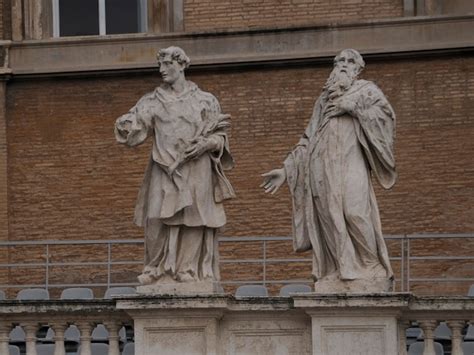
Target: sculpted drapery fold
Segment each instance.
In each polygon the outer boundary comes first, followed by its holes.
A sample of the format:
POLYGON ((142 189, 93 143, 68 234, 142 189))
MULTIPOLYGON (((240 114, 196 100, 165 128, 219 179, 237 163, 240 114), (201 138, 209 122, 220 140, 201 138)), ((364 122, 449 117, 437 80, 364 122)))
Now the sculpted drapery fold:
MULTIPOLYGON (((233 167, 233 161, 230 151, 226 130, 215 130, 206 137, 216 142, 218 147, 215 151, 204 154, 195 161, 208 160, 210 170, 205 163, 198 164, 194 161, 182 163, 173 174, 169 174, 170 167, 182 158, 182 153, 189 142, 202 132, 202 128, 216 120, 221 113, 220 105, 214 96, 199 89, 195 84, 190 82, 189 88, 178 97, 169 95, 160 88, 142 98, 124 117, 132 121, 130 132, 127 137, 121 137, 120 132, 116 130, 117 140, 133 147, 144 142, 148 136, 153 136, 153 149, 139 194, 135 211, 135 223, 140 226, 145 226, 147 219, 159 218, 168 224, 194 226, 201 225, 216 228, 225 225, 225 215, 220 210, 217 217, 214 210, 205 212, 200 204, 208 200, 208 196, 194 198, 189 179, 196 179, 202 182, 207 179, 215 202, 219 203, 235 196, 232 187, 223 172, 233 167), (186 213, 193 204, 205 214, 200 218, 186 213), (160 181, 151 181, 158 178, 153 173, 155 164, 161 169, 160 181), (157 185, 161 186, 160 191, 155 190, 157 185)), ((194 186, 204 193, 198 183, 194 186)))
POLYGON ((223 172, 233 166, 226 129, 230 126, 229 115, 222 114, 218 101, 212 94, 202 91, 193 83, 185 79, 184 71, 191 62, 182 49, 177 47, 169 47, 158 52, 158 62, 163 83, 152 92, 143 96, 129 112, 117 119, 115 126, 116 141, 133 147, 142 143, 150 137, 153 143, 152 150, 135 206, 134 222, 145 229, 145 246, 144 271, 138 278, 142 286, 137 291, 147 293, 212 293, 218 290, 219 273, 217 231, 227 223, 222 201, 234 197, 234 191, 223 172))
POLYGON ((324 115, 329 102, 327 95, 323 93, 316 103, 308 126, 302 138, 284 162, 288 185, 292 196, 294 248, 297 251, 313 250, 313 275, 316 280, 331 277, 346 280, 375 277, 393 277, 385 244, 382 235, 378 210, 370 178, 369 170, 384 188, 389 188, 395 183, 396 175, 393 148, 395 117, 393 110, 381 91, 372 83, 358 79, 341 99, 354 101, 353 112, 334 117, 324 115))

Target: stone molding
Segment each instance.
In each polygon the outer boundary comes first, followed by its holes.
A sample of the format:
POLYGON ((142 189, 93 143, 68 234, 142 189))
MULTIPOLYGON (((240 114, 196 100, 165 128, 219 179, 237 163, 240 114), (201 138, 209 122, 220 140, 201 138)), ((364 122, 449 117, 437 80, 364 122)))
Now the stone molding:
POLYGON ((54 314, 69 314, 78 313, 99 315, 99 313, 115 312, 117 311, 114 300, 44 300, 30 301, 6 300, 0 302, 0 315, 14 314, 19 316, 24 315, 28 316, 32 314, 40 315, 45 314, 46 316, 54 314))
POLYGON ((182 47, 193 59, 192 66, 199 68, 206 67, 260 65, 267 63, 329 61, 341 48, 352 47, 356 48, 365 56, 387 57, 446 51, 474 50, 474 38, 471 34, 474 23, 474 15, 461 16, 413 17, 352 23, 334 24, 315 27, 281 28, 241 31, 189 33, 172 33, 156 35, 135 34, 115 36, 62 38, 57 39, 14 41, 10 44, 9 67, 14 75, 54 75, 114 71, 118 70, 125 71, 148 70, 156 67, 156 49, 174 45, 182 47))
MULTIPOLYGON (((117 329, 123 324, 134 322, 136 355, 189 353, 198 354, 289 353, 327 355, 340 354, 350 347, 360 350, 353 354, 406 354, 399 349, 406 349, 405 330, 416 321, 427 335, 432 334, 440 321, 444 321, 452 331, 453 348, 460 354, 462 336, 461 331, 474 317, 474 299, 469 297, 418 297, 408 293, 362 294, 340 294, 324 295, 313 293, 306 293, 285 297, 249 297, 238 299, 230 295, 188 296, 156 296, 130 295, 109 300, 63 301, 59 300, 39 301, 0 301, 0 349, 4 349, 8 341, 7 335, 12 326, 20 324, 29 335, 28 340, 34 344, 34 334, 40 325, 48 325, 61 331, 57 336, 56 348, 64 349, 62 331, 68 323, 76 324, 83 333, 81 343, 87 347, 93 325, 102 323, 111 333, 110 341, 114 341, 118 350, 117 329)), ((433 336, 425 336, 425 346, 430 350, 426 354, 434 355, 433 336)))
MULTIPOLYGON (((340 354, 353 345, 356 354, 403 354, 406 347, 404 331, 414 321, 419 321, 426 330, 434 330, 440 320, 447 320, 454 333, 459 335, 462 328, 472 317, 474 309, 474 300, 467 297, 417 297, 409 293, 359 294, 340 294, 324 295, 313 293, 305 293, 286 298, 275 297, 235 299, 231 296, 190 296, 174 297, 168 296, 144 297, 139 295, 117 299, 117 308, 125 310, 135 320, 135 339, 139 339, 136 355, 145 355, 152 351, 170 355, 175 351, 184 353, 190 348, 176 341, 184 336, 189 337, 197 354, 225 354, 246 353, 250 347, 259 353, 275 353, 277 348, 284 352, 297 347, 296 353, 322 355, 340 354), (414 312, 418 308, 422 312, 414 312)), ((428 338, 427 349, 433 343, 428 338)))

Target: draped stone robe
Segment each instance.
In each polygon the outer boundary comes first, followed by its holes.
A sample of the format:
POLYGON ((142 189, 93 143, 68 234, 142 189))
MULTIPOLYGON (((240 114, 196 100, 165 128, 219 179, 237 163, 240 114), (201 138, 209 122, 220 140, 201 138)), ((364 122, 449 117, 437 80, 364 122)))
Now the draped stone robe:
POLYGON ((200 90, 194 83, 187 81, 186 89, 180 95, 170 94, 161 87, 141 98, 135 106, 126 114, 117 119, 115 132, 117 140, 130 146, 141 144, 151 135, 153 142, 153 149, 138 197, 135 209, 135 224, 145 227, 145 273, 149 273, 158 279, 165 275, 179 281, 219 280, 216 229, 225 225, 226 219, 222 201, 234 196, 234 192, 223 171, 232 168, 233 162, 229 148, 227 136, 224 130, 213 131, 207 138, 213 140, 219 148, 212 152, 207 152, 195 159, 184 162, 171 174, 169 168, 178 160, 182 159, 185 150, 207 122, 221 114, 220 104, 212 94, 200 90), (126 128, 126 135, 118 128, 126 128))
POLYGON ((293 204, 293 222, 294 250, 301 251, 312 249, 313 255, 313 275, 316 280, 339 280, 348 281, 360 279, 369 280, 376 278, 392 279, 393 275, 382 233, 379 214, 371 179, 371 172, 384 188, 390 188, 396 180, 396 176, 393 146, 395 115, 390 105, 379 88, 372 83, 358 79, 341 98, 356 102, 354 112, 334 117, 324 115, 328 102, 327 94, 323 93, 315 105, 312 117, 304 134, 297 145, 287 158, 284 164, 293 204))

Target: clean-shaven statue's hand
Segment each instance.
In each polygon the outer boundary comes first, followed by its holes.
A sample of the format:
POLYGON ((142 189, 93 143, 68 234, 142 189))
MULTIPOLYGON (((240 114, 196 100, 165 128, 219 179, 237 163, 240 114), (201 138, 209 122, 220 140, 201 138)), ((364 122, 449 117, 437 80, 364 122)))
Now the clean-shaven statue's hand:
POLYGON ((131 131, 132 121, 128 114, 125 114, 117 119, 116 127, 116 131, 121 135, 119 136, 126 138, 130 131, 131 131))
POLYGON ((184 155, 185 160, 190 160, 198 157, 208 151, 213 151, 219 148, 218 142, 214 139, 210 138, 202 138, 202 137, 193 141, 192 141, 190 146, 185 150, 185 157, 184 155))
POLYGON ((286 181, 286 173, 283 167, 279 169, 275 169, 269 172, 262 174, 264 178, 264 182, 259 186, 265 188, 265 193, 268 193, 275 194, 283 183, 286 181))

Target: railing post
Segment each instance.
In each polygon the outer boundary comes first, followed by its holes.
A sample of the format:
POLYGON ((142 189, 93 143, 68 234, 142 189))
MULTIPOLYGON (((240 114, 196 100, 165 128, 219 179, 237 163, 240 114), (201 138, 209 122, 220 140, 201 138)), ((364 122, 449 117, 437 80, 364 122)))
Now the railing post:
POLYGON ((38 328, 38 324, 34 322, 27 322, 22 324, 21 325, 25 332, 26 351, 26 355, 37 355, 36 348, 36 333, 38 328))
POLYGON ((111 280, 111 244, 109 241, 107 244, 107 288, 110 288, 111 280))
POLYGON ((267 255, 266 246, 266 240, 263 240, 263 284, 265 287, 266 283, 266 265, 266 253, 267 255))
POLYGON ((0 324, 0 354, 8 354, 9 352, 8 345, 9 347, 9 336, 10 332, 12 329, 12 324, 10 323, 5 321, 1 321, 0 324))
POLYGON ((402 238, 400 242, 401 247, 400 248, 401 261, 400 264, 401 269, 400 272, 400 291, 404 293, 405 287, 405 242, 405 238, 402 238))
POLYGON ((80 355, 91 355, 91 338, 92 326, 93 326, 90 322, 86 321, 84 322, 77 322, 76 325, 80 332, 80 343, 81 351, 80 355))
POLYGON ((117 321, 110 321, 105 323, 104 323, 109 333, 109 354, 107 355, 120 355, 119 344, 119 325, 117 321))
POLYGON ((54 355, 65 355, 64 333, 68 326, 65 322, 55 322, 51 324, 51 328, 54 330, 55 334, 54 341, 55 339, 55 348, 54 355))
POLYGON ((411 252, 410 248, 411 248, 409 236, 405 235, 406 241, 406 285, 405 292, 410 292, 410 282, 411 274, 410 276, 411 270, 411 264, 410 266, 411 261, 410 260, 411 256, 411 252))
POLYGON ((448 321, 447 324, 449 328, 451 328, 452 333, 451 340, 452 340, 452 344, 451 355, 463 355, 462 344, 461 346, 462 340, 462 329, 464 328, 465 322, 463 321, 448 321))
POLYGON ((399 355, 407 355, 406 332, 406 329, 410 327, 411 322, 409 321, 404 320, 400 320, 398 324, 398 328, 399 346, 399 355))
POLYGON ((437 355, 435 354, 434 343, 434 331, 438 323, 437 321, 426 320, 424 321, 420 321, 418 322, 420 327, 423 331, 424 335, 424 350, 423 355, 437 355))
POLYGON ((46 271, 45 280, 45 287, 48 291, 49 289, 49 273, 50 259, 49 248, 49 244, 46 244, 46 260, 45 273, 46 271))

